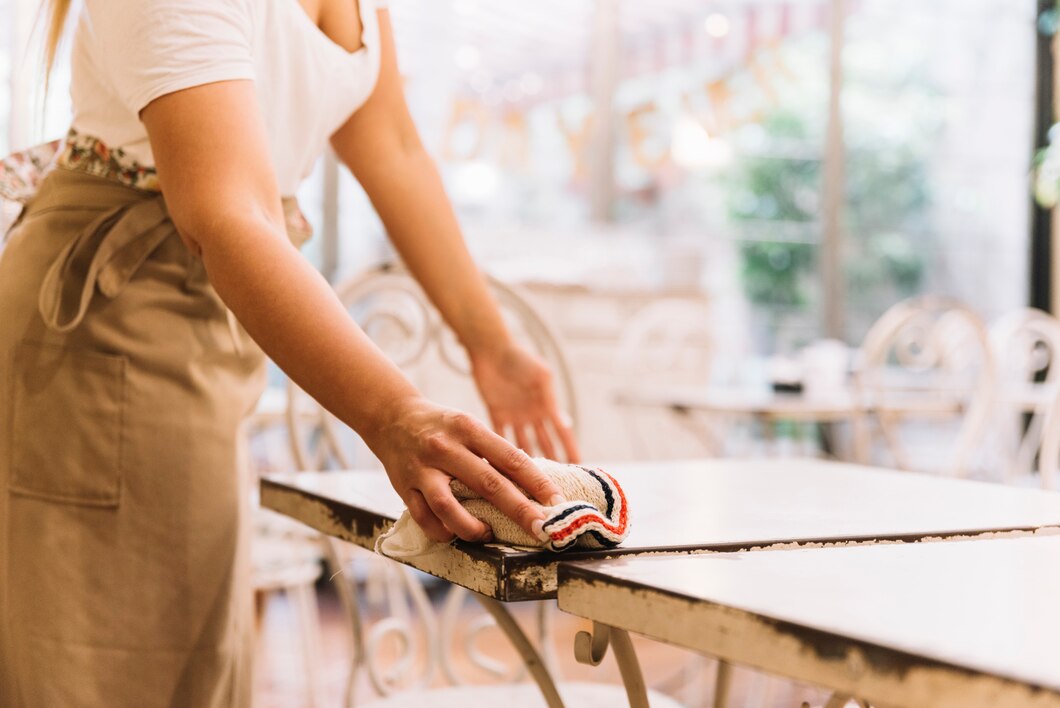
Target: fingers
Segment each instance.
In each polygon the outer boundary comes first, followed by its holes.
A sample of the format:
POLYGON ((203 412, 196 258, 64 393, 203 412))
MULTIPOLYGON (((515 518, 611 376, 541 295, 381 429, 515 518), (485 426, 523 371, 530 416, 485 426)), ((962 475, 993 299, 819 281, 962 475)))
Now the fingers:
MULTIPOLYGON (((539 528, 534 527, 536 521, 539 526, 544 517, 543 512, 514 484, 513 480, 498 471, 492 464, 465 449, 456 456, 460 459, 454 460, 453 470, 460 470, 459 479, 465 484, 528 532, 540 538, 539 528)), ((541 474, 534 466, 534 471, 546 481, 551 488, 545 492, 549 501, 558 494, 558 490, 548 477, 541 474)), ((508 447, 529 463, 529 459, 523 452, 508 447)), ((521 487, 524 482, 515 480, 521 487)), ((536 481, 540 489, 540 481, 536 481)))
POLYGON ((492 532, 487 525, 470 514, 457 500, 450 489, 448 482, 449 476, 440 474, 435 476, 419 490, 434 516, 443 523, 445 528, 463 540, 481 542, 492 540, 492 532))
POLYGON ((469 438, 469 447, 478 455, 485 458, 493 468, 516 483, 540 503, 547 505, 555 503, 555 498, 562 496, 560 490, 550 477, 540 471, 525 452, 513 446, 506 440, 480 426, 469 438))
POLYGON ((526 431, 525 426, 517 424, 512 426, 514 430, 515 440, 516 443, 520 449, 528 453, 532 452, 534 448, 526 431))
POLYGON ((556 460, 560 459, 557 443, 562 450, 564 458, 568 463, 578 463, 581 458, 576 439, 573 433, 569 416, 555 408, 547 418, 539 419, 530 424, 534 429, 535 437, 532 441, 525 424, 494 423, 494 428, 498 434, 514 442, 521 449, 529 453, 536 451, 547 458, 556 460))
POLYGON ((572 428, 570 417, 557 409, 553 409, 551 420, 552 426, 556 432, 564 449, 567 463, 577 463, 581 461, 580 453, 572 428))
POLYGON ((557 460, 555 449, 552 442, 551 436, 543 420, 537 419, 533 423, 538 446, 544 456, 549 459, 557 460))
POLYGON ((453 535, 433 512, 422 494, 418 490, 412 489, 407 492, 404 500, 411 516, 430 539, 437 542, 446 543, 452 540, 453 535))

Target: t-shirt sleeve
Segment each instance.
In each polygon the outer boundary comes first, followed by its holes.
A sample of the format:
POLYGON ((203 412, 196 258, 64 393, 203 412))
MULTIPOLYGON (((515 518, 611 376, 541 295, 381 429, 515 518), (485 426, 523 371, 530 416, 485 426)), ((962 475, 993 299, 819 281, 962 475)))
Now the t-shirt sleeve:
POLYGON ((254 79, 252 0, 86 0, 97 51, 102 66, 122 102, 136 114, 152 101, 166 94, 200 85, 227 80, 254 79))

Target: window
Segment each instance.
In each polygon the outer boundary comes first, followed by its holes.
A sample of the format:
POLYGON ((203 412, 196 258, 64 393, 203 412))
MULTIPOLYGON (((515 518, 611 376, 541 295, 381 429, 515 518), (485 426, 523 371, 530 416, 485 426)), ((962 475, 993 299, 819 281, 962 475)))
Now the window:
MULTIPOLYGON (((843 170, 839 271, 843 337, 855 343, 884 308, 907 295, 927 291, 955 295, 989 317, 1027 302, 1029 173, 1033 144, 1035 13, 1034 0, 739 0, 594 3, 590 0, 391 0, 391 11, 409 103, 428 147, 436 158, 472 247, 502 277, 667 291, 696 288, 708 291, 723 326, 743 329, 759 351, 786 350, 823 334, 828 298, 821 282, 827 196, 822 189, 828 142, 832 6, 844 6, 841 107, 843 170), (611 102, 610 142, 593 143, 593 131, 606 122, 598 108, 611 102)), ((35 0, 0 0, 0 148, 7 151, 62 135, 68 120, 68 70, 60 60, 46 107, 41 108, 40 79, 23 49, 39 5, 35 0)), ((318 233, 306 255, 340 277, 389 255, 381 225, 350 175, 323 162, 300 194, 318 233)))

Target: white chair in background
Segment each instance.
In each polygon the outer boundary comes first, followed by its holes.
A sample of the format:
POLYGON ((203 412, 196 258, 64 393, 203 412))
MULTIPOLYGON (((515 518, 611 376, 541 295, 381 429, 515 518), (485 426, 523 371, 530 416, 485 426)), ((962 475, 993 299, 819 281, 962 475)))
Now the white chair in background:
MULTIPOLYGON (((991 407, 995 399, 997 375, 986 327, 977 315, 955 300, 934 296, 921 296, 904 301, 888 309, 870 329, 859 350, 854 379, 855 391, 869 409, 897 466, 903 469, 924 469, 923 460, 914 461, 908 452, 908 435, 903 435, 904 424, 915 421, 922 428, 941 421, 957 427, 949 454, 939 456, 940 440, 935 434, 922 446, 934 460, 926 468, 956 476, 965 476, 969 470, 970 458, 983 439, 990 421, 991 407)), ((867 437, 867 421, 860 419, 858 436, 867 437)), ((859 447, 866 448, 868 443, 863 440, 859 447)))
POLYGON ((258 503, 258 483, 262 474, 291 468, 290 456, 286 443, 285 395, 278 395, 275 388, 265 392, 254 413, 245 424, 242 437, 247 463, 251 473, 252 524, 253 530, 250 543, 251 581, 255 594, 256 614, 260 631, 266 618, 270 599, 275 595, 284 595, 293 609, 302 664, 302 682, 305 692, 305 704, 311 707, 321 705, 320 664, 321 626, 315 585, 324 570, 324 557, 320 536, 317 532, 287 517, 261 507, 258 503), (277 433, 281 431, 285 445, 277 445, 277 433))
POLYGON ((1045 489, 1056 490, 1060 481, 1060 474, 1057 469, 1060 464, 1060 390, 1046 409, 1043 420, 1039 451, 1038 468, 1041 487, 1045 489))
MULTIPOLYGON (((622 388, 685 386, 704 389, 710 381, 714 359, 714 344, 710 309, 707 303, 674 298, 666 298, 652 302, 638 310, 623 328, 615 360, 616 380, 620 381, 622 388)), ((627 402, 619 389, 616 399, 636 456, 642 459, 665 457, 670 451, 676 429, 683 430, 697 441, 700 449, 710 455, 721 453, 720 436, 716 433, 717 418, 699 415, 689 410, 674 411, 640 405, 635 400, 627 402)))
POLYGON ((1004 481, 1011 484, 1032 471, 1042 437, 1046 416, 1060 389, 1060 320, 1048 313, 1034 308, 1022 308, 998 318, 990 327, 990 337, 998 372, 998 393, 994 419, 1004 470, 1004 481))
MULTIPOLYGON (((507 666, 477 649, 477 638, 495 622, 483 613, 467 621, 461 616, 469 591, 451 585, 438 612, 427 593, 431 578, 375 554, 326 538, 326 554, 348 622, 353 645, 353 661, 347 680, 346 705, 352 705, 358 677, 364 672, 372 688, 389 705, 463 705, 485 703, 539 704, 542 700, 535 684, 510 684, 525 675, 524 666, 507 666), (505 684, 469 685, 452 651, 462 651, 468 667, 505 684), (370 624, 367 611, 373 599, 383 606, 383 619, 370 624), (450 687, 422 695, 439 674, 450 687), (385 661, 382 650, 388 642, 398 653, 385 661)), ((484 417, 485 413, 474 387, 465 353, 414 280, 400 266, 386 265, 369 271, 337 287, 339 297, 358 324, 430 399, 484 417)), ((356 435, 292 384, 288 390, 288 418, 293 456, 302 469, 378 468, 379 464, 356 435)), ((578 416, 572 379, 556 335, 519 293, 496 280, 488 277, 488 284, 514 336, 545 360, 553 370, 559 401, 577 426, 578 416)), ((541 657, 554 672, 557 661, 551 652, 551 603, 539 603, 535 615, 541 657)), ((625 697, 620 685, 586 689, 586 684, 568 685, 573 694, 599 702, 602 692, 609 702, 625 697)))

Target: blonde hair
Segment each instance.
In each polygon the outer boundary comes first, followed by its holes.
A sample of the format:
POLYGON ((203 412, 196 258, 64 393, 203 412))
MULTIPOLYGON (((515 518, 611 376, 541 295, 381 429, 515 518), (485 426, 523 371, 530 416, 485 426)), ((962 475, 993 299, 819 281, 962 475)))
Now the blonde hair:
POLYGON ((61 42, 71 5, 71 0, 44 0, 41 9, 42 15, 47 14, 48 18, 46 41, 44 47, 44 57, 46 69, 46 76, 50 76, 54 63, 58 48, 61 42))

